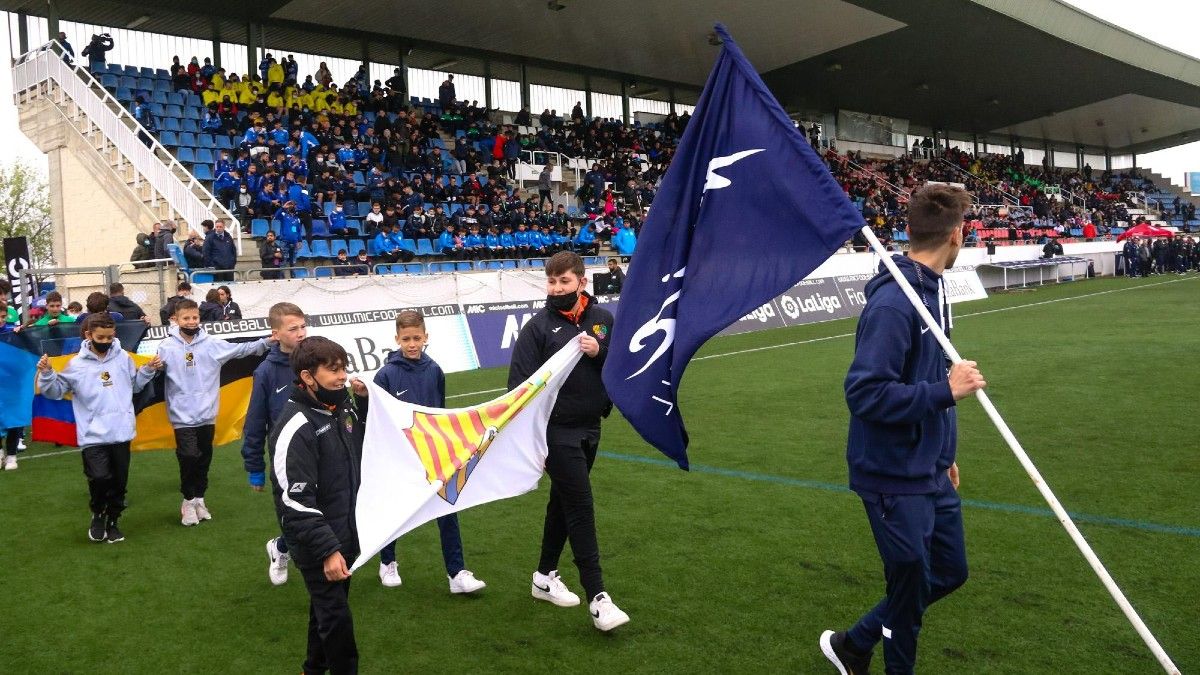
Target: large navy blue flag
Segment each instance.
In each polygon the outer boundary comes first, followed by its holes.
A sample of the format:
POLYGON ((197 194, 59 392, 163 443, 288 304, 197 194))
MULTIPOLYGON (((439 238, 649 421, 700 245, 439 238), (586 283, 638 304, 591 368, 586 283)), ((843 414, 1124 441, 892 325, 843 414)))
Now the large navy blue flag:
POLYGON ((652 205, 624 284, 603 376, 610 397, 642 437, 686 469, 688 439, 676 397, 686 365, 701 345, 713 335, 800 281, 822 263, 864 223, 862 217, 721 25, 715 26, 724 46, 652 205))

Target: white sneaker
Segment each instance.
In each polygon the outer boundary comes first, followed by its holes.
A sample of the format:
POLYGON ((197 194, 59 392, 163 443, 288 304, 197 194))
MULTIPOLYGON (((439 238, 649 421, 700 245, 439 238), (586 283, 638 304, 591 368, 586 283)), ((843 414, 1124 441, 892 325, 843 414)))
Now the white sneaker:
POLYGON ((629 616, 614 604, 608 594, 602 592, 591 601, 589 608, 595 627, 600 630, 607 632, 630 621, 629 616))
POLYGON ((204 521, 211 520, 212 518, 211 514, 207 508, 203 497, 193 499, 197 520, 204 521))
POLYGON ((27 449, 27 446, 25 442, 24 438, 20 438, 18 442, 17 451, 23 451, 27 449))
POLYGON ((185 499, 181 505, 181 521, 184 526, 196 526, 199 522, 196 507, 194 501, 185 499))
POLYGON ((459 572, 455 577, 449 579, 450 592, 453 594, 467 594, 476 592, 486 587, 486 583, 476 578, 472 572, 464 569, 459 572))
POLYGON ((4 461, 4 469, 8 471, 16 470, 18 469, 17 456, 15 455, 7 455, 4 461))
POLYGON ((396 562, 385 565, 381 563, 379 573, 382 585, 386 587, 397 587, 401 585, 402 581, 398 571, 398 567, 396 562))
POLYGON ((568 589, 565 584, 558 575, 557 570, 553 570, 547 576, 536 571, 533 575, 531 593, 535 599, 544 600, 561 607, 572 607, 580 604, 580 598, 568 589))
POLYGON ((277 546, 278 538, 269 540, 266 544, 266 549, 270 562, 268 570, 268 575, 271 583, 277 586, 285 584, 288 579, 288 564, 290 560, 290 554, 278 550, 277 546))

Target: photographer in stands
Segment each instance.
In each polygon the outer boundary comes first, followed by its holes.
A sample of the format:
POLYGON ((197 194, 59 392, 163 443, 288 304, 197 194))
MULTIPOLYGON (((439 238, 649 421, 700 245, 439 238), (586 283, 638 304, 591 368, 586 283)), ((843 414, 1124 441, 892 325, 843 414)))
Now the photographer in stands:
POLYGON ((106 52, 112 49, 114 45, 113 39, 109 33, 103 33, 98 35, 92 34, 90 43, 82 50, 81 55, 87 57, 90 71, 98 74, 105 70, 106 66, 106 52))

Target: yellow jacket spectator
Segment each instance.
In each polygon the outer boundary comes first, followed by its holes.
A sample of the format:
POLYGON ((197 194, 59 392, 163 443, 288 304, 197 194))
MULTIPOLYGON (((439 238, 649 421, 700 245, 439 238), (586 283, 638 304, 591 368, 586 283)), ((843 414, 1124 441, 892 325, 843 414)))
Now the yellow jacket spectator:
POLYGON ((285 76, 285 71, 282 65, 277 62, 273 62, 269 67, 267 73, 267 85, 276 84, 282 84, 285 76))
POLYGON ((221 92, 215 89, 210 86, 210 87, 204 90, 201 95, 203 105, 207 107, 211 103, 218 103, 221 99, 221 92))

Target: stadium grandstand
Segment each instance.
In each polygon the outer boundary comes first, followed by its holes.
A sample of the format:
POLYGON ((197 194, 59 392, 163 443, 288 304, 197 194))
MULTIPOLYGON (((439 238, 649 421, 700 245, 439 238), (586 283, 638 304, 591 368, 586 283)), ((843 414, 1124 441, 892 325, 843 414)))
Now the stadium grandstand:
MULTIPOLYGON (((681 21, 667 5, 559 3, 505 9, 511 26, 539 25, 539 31, 495 31, 487 14, 419 4, 401 13, 384 4, 334 5, 313 0, 155 4, 100 0, 52 0, 48 3, 2 2, 18 49, 14 75, 22 129, 49 157, 56 260, 63 267, 102 266, 129 259, 128 249, 173 256, 180 272, 201 283, 214 279, 202 243, 214 219, 224 220, 238 239, 237 281, 355 274, 406 275, 532 267, 555 250, 574 247, 599 256, 629 254, 701 88, 716 44, 710 18, 752 35, 745 51, 883 241, 900 248, 905 244, 905 205, 913 188, 929 180, 963 185, 972 193, 968 245, 1105 243, 1139 221, 1188 231, 1199 225, 1191 197, 1148 168, 1137 167, 1137 155, 1186 142, 1200 132, 1200 63, 1056 2, 961 1, 950 4, 828 0, 798 5, 779 18, 756 3, 700 3, 681 21), (603 38, 580 29, 626 10, 650 19, 624 35, 618 52, 603 38), (968 44, 979 33, 995 37, 986 51, 968 44), (76 55, 49 63, 62 50, 60 31, 76 55), (338 270, 342 250, 355 266, 338 270), (95 37, 102 46, 82 54, 95 37)), ((1105 262, 1097 271, 1112 273, 1112 243, 1105 262)))

